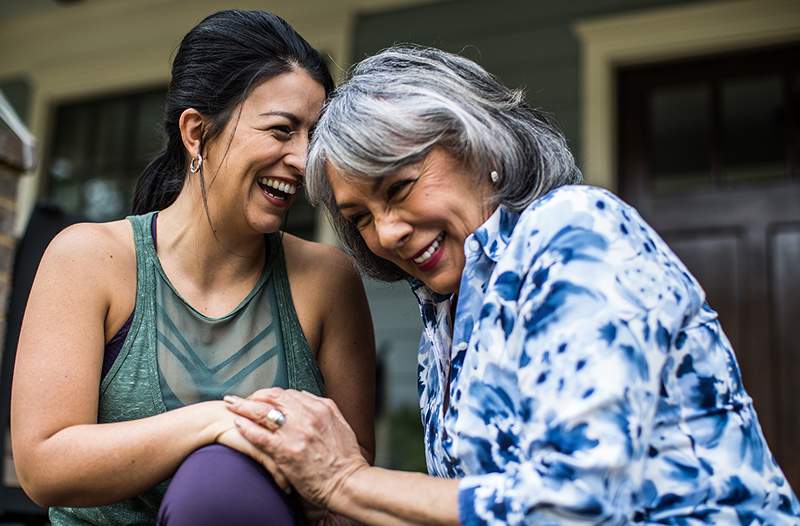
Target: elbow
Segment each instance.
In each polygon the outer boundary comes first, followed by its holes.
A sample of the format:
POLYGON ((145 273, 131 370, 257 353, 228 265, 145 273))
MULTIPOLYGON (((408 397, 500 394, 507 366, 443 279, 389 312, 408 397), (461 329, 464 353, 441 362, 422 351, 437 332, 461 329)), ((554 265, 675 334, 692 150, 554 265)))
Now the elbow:
POLYGON ((66 506, 75 505, 66 491, 51 484, 31 480, 24 481, 20 478, 20 486, 27 496, 38 506, 45 508, 56 506, 66 506))
POLYGON ((55 499, 52 491, 34 477, 26 474, 24 470, 17 469, 17 478, 21 488, 28 497, 37 505, 45 508, 56 505, 55 499))
POLYGON ((63 484, 60 484, 58 480, 48 474, 48 463, 29 459, 15 459, 15 464, 17 479, 21 488, 32 501, 39 506, 45 508, 53 506, 65 505, 68 497, 63 484))

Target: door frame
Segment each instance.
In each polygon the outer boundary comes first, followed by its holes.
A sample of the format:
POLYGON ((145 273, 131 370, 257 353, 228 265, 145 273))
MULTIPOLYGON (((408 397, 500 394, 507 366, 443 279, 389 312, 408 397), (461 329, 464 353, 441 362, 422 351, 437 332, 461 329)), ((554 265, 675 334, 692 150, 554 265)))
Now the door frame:
POLYGON ((619 66, 635 65, 800 41, 800 3, 793 0, 730 0, 708 2, 649 10, 612 16, 578 20, 572 27, 581 42, 581 164, 587 183, 617 191, 619 182, 619 162, 617 158, 617 100, 616 71, 619 66))

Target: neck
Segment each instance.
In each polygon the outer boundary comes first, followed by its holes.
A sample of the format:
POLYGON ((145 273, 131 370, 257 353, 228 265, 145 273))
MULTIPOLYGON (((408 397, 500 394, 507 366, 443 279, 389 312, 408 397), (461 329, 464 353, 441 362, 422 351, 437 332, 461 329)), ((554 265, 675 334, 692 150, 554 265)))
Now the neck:
POLYGON ((248 228, 244 221, 224 221, 220 219, 223 214, 217 213, 210 202, 208 215, 199 188, 196 184, 186 184, 174 203, 159 213, 157 225, 158 254, 163 266, 169 266, 181 274, 188 277, 201 288, 211 288, 259 274, 263 268, 265 255, 265 236, 248 228))

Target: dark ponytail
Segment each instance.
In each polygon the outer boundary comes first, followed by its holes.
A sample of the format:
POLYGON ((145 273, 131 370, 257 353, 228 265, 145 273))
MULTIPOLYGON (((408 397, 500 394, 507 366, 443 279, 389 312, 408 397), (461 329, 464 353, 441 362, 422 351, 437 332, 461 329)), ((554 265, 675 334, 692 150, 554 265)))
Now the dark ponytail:
POLYGON ((145 167, 136 184, 133 200, 133 214, 141 214, 150 211, 163 209, 174 201, 181 189, 184 177, 183 172, 184 161, 183 147, 182 143, 172 144, 175 140, 170 136, 167 147, 145 167))
POLYGON ((178 122, 181 114, 188 108, 194 108, 208 119, 209 123, 203 134, 203 144, 216 137, 224 128, 236 108, 260 82, 300 67, 322 85, 328 95, 333 89, 333 81, 324 60, 287 22, 275 15, 259 11, 226 10, 211 15, 202 21, 183 38, 172 65, 172 76, 165 103, 164 124, 167 140, 166 148, 147 165, 137 182, 133 197, 132 212, 137 215, 165 208, 175 200, 183 187, 188 161, 181 137, 178 122))

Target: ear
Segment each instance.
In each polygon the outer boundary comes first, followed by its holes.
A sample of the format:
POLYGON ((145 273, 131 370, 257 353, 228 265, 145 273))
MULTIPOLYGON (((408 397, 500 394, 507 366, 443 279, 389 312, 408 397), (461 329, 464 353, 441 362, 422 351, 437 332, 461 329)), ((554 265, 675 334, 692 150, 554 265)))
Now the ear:
POLYGON ((178 122, 183 144, 191 159, 202 153, 201 151, 205 120, 202 114, 193 108, 188 108, 182 112, 178 122))

